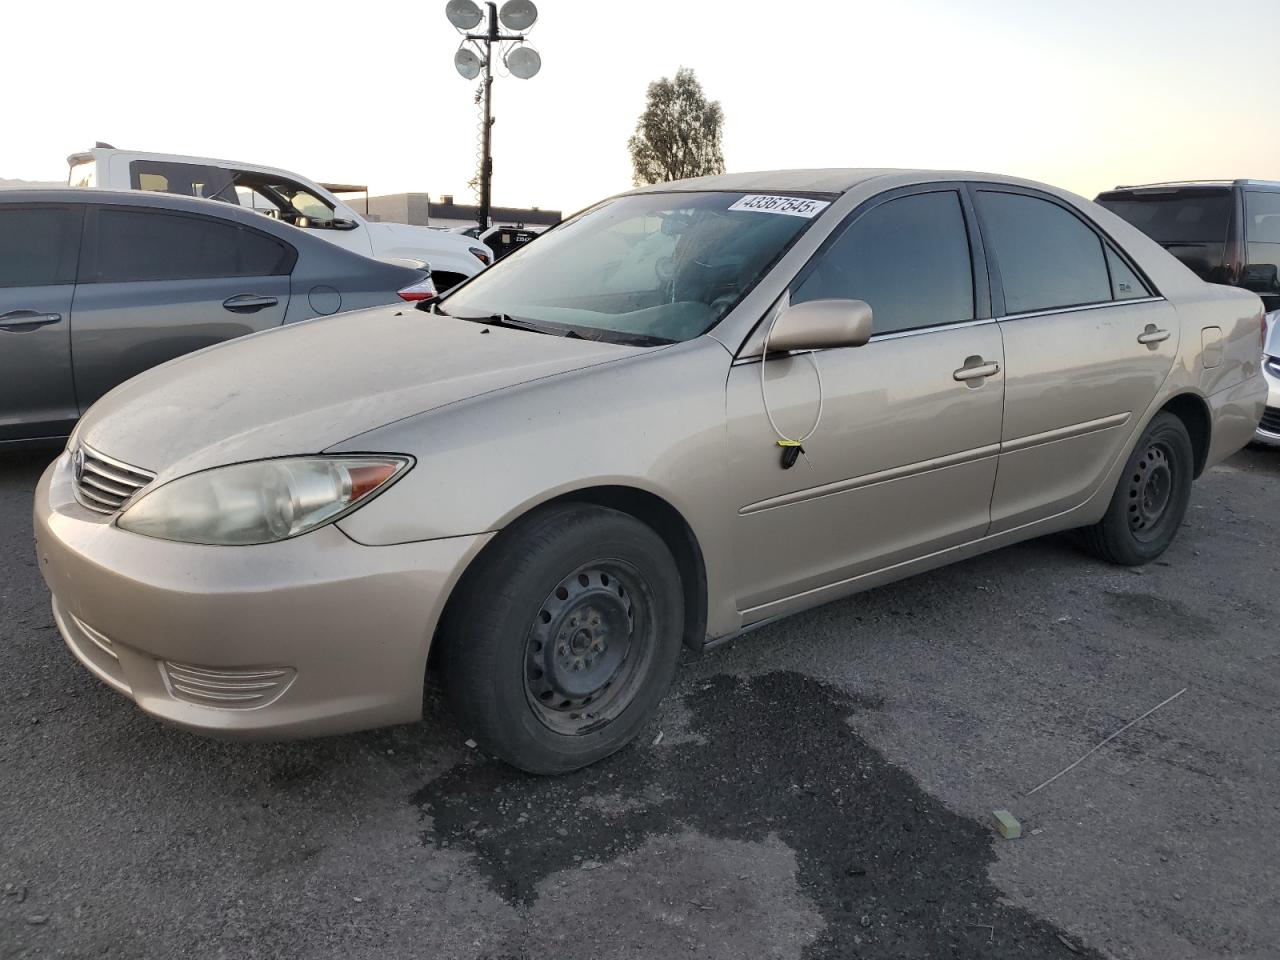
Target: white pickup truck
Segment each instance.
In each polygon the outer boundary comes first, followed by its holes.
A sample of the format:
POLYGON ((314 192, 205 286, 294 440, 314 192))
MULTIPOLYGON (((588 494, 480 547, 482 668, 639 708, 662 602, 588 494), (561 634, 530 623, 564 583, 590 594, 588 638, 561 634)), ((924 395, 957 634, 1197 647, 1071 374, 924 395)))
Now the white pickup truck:
POLYGON ((481 271, 491 260, 492 252, 482 244, 456 233, 419 226, 368 221, 320 184, 292 172, 265 166, 206 158, 130 151, 99 144, 94 149, 68 156, 70 186, 149 190, 218 200, 242 206, 305 229, 316 230, 316 235, 343 247, 383 261, 428 265, 438 290, 445 289, 481 271))

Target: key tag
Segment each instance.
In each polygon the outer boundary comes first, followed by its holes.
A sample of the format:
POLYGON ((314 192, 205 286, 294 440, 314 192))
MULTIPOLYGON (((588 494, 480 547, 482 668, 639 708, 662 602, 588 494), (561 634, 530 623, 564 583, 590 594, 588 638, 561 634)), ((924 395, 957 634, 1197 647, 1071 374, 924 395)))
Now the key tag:
POLYGON ((803 450, 801 443, 797 441, 783 440, 778 440, 777 445, 782 449, 780 465, 782 469, 787 470, 792 468, 797 461, 803 450))

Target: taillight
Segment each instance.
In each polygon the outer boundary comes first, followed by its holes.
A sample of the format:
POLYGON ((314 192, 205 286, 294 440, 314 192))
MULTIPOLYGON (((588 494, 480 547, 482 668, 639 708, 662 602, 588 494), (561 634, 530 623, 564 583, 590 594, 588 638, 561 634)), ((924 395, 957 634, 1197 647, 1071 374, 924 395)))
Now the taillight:
POLYGON ((433 280, 428 276, 417 282, 398 291, 400 298, 406 301, 415 302, 433 299, 438 295, 433 280))
POLYGON ((477 247, 473 247, 468 249, 470 253, 482 262, 487 265, 492 262, 492 255, 490 251, 486 249, 477 247))

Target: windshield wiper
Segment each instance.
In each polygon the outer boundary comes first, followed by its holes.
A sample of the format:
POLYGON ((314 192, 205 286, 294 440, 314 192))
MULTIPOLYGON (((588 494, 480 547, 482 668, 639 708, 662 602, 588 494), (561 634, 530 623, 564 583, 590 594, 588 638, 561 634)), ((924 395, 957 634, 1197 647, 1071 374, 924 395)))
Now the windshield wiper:
POLYGON ((514 317, 505 313, 496 313, 488 315, 474 316, 466 316, 446 313, 437 306, 436 312, 442 315, 486 325, 504 327, 551 335, 564 335, 560 331, 547 328, 526 320, 514 317))
POLYGON ((432 300, 429 310, 435 314, 493 326, 499 326, 568 338, 635 346, 662 346, 678 342, 673 339, 652 335, 587 327, 562 325, 553 323, 544 326, 522 318, 517 318, 505 313, 475 316, 466 316, 449 313, 432 300))

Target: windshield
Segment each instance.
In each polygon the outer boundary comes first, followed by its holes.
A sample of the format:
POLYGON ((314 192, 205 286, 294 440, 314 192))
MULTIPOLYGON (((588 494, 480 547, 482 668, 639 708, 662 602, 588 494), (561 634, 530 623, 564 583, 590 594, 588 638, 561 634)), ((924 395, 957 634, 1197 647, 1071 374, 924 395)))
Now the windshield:
POLYGON ((502 316, 538 325, 548 324, 608 340, 611 333, 658 342, 686 340, 701 335, 719 321, 751 288, 830 201, 817 199, 744 196, 740 193, 652 193, 615 198, 560 225, 536 243, 519 248, 442 301, 442 313, 471 318, 502 316))

